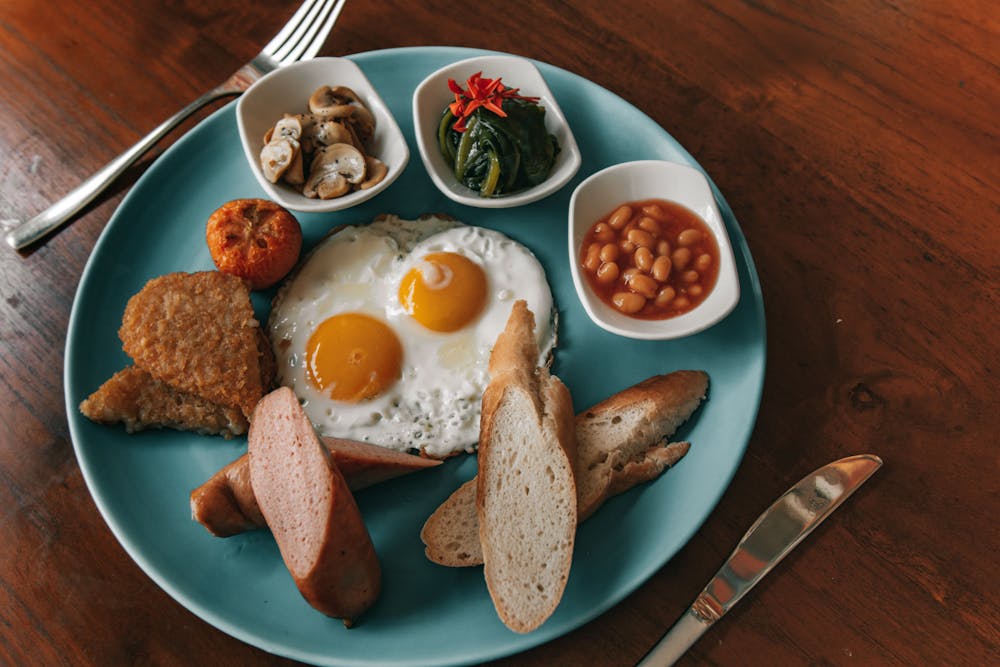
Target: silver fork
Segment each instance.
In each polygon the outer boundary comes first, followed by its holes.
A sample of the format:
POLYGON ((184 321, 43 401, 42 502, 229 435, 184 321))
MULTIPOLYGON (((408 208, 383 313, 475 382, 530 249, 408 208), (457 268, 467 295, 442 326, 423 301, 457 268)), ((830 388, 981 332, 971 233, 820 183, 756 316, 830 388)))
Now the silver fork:
POLYGON ((223 83, 204 94, 158 126, 132 147, 102 168, 42 213, 9 229, 5 235, 6 242, 15 249, 23 249, 64 224, 108 187, 130 166, 180 123, 202 107, 223 97, 239 95, 264 75, 283 66, 314 57, 323 45, 347 0, 305 0, 289 21, 255 57, 235 72, 223 83))

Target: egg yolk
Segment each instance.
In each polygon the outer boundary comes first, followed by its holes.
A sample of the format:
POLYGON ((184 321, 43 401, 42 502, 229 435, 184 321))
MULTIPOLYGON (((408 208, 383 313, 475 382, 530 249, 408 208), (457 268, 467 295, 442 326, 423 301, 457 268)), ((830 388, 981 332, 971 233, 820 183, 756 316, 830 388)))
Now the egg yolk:
POLYGON ((398 380, 401 374, 402 346, 394 331, 382 321, 361 313, 346 313, 333 316, 323 321, 309 337, 306 352, 306 371, 308 380, 320 390, 326 392, 335 401, 358 402, 378 396, 398 380))
POLYGON ((448 252, 437 252, 426 255, 421 262, 404 276, 399 289, 399 299, 407 313, 426 328, 439 332, 451 332, 459 330, 470 323, 482 312, 487 300, 487 282, 485 274, 478 264, 459 254, 448 252))

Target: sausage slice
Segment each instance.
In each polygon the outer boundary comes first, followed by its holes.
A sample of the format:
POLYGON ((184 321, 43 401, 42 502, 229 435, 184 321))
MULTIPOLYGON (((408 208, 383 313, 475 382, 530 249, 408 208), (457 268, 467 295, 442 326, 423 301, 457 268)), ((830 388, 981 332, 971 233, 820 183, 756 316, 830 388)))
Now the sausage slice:
POLYGON ((293 392, 285 386, 270 393, 259 402, 252 416, 248 439, 251 484, 262 514, 276 541, 285 564, 304 598, 315 608, 327 615, 343 619, 347 627, 374 603, 380 592, 381 581, 380 568, 374 548, 355 501, 343 476, 320 441, 293 392))

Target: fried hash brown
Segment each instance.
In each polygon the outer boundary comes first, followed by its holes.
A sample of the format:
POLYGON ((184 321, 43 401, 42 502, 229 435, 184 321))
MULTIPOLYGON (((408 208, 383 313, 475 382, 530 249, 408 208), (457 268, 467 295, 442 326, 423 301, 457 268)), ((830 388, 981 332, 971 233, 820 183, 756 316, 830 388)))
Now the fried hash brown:
POLYGON ((81 412, 92 421, 107 424, 123 423, 127 432, 131 433, 145 429, 166 427, 208 434, 221 435, 228 438, 245 434, 249 423, 239 408, 223 406, 192 394, 178 391, 139 368, 131 366, 118 372, 79 405, 81 412))
POLYGON ((232 438, 248 431, 247 412, 273 384, 276 367, 271 343, 253 315, 247 288, 241 280, 214 271, 197 274, 174 274, 153 280, 129 301, 119 334, 136 364, 119 371, 79 405, 82 413, 94 421, 107 424, 123 423, 128 432, 164 427, 232 438))
POLYGON ((119 334, 125 351, 139 367, 176 390, 201 397, 211 402, 240 409, 248 419, 264 390, 261 370, 262 352, 258 343, 260 328, 254 315, 247 286, 239 278, 216 271, 194 273, 172 273, 151 280, 127 304, 119 334))

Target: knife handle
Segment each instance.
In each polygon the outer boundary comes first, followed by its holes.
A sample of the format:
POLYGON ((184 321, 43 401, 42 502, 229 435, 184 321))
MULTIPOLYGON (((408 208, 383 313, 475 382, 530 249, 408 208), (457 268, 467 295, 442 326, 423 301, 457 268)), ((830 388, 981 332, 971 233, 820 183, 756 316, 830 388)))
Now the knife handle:
POLYGON ((690 607, 639 663, 637 667, 668 667, 676 662, 701 636, 717 619, 713 614, 703 615, 694 610, 701 600, 701 595, 698 600, 690 607))

